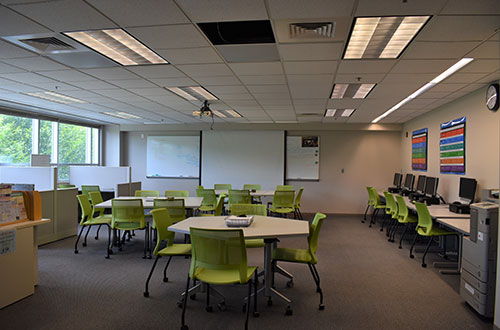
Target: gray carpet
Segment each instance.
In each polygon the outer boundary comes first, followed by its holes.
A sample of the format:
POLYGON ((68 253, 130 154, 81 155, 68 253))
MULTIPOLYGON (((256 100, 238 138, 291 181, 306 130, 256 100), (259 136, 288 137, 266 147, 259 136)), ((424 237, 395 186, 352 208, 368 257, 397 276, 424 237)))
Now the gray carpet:
MULTIPOLYGON (((272 307, 267 306, 266 300, 259 296, 260 318, 250 317, 249 329, 428 329, 493 329, 492 322, 479 317, 458 295, 459 276, 442 276, 431 266, 433 260, 440 260, 437 256, 429 257, 429 269, 420 268, 420 254, 413 260, 408 258, 409 241, 401 251, 393 244, 387 242, 385 235, 378 230, 360 222, 360 216, 331 216, 326 219, 320 235, 319 263, 318 267, 325 296, 325 311, 318 311, 319 296, 315 291, 314 283, 306 265, 282 264, 296 276, 294 288, 286 288, 286 279, 276 275, 276 288, 293 300, 293 316, 284 316, 285 304, 274 298, 272 307)), ((34 295, 0 310, 0 322, 2 330, 19 329, 179 329, 181 311, 176 304, 184 287, 190 260, 181 257, 172 259, 169 271, 169 283, 163 283, 161 272, 167 258, 161 259, 151 281, 149 298, 143 298, 144 283, 153 261, 141 259, 143 232, 137 232, 137 236, 125 246, 122 252, 115 251, 110 260, 104 259, 105 231, 101 231, 102 238, 97 241, 89 237, 88 247, 80 247, 77 256, 72 252, 75 237, 39 247, 39 284, 34 295)), ((241 302, 246 293, 246 286, 232 286, 219 289, 227 298, 228 311, 205 312, 203 295, 189 301, 186 317, 190 329, 243 329, 244 315, 241 311, 241 302)), ((251 249, 249 253, 249 263, 262 267, 263 249, 251 249)), ((306 246, 305 237, 281 240, 280 246, 306 246)))

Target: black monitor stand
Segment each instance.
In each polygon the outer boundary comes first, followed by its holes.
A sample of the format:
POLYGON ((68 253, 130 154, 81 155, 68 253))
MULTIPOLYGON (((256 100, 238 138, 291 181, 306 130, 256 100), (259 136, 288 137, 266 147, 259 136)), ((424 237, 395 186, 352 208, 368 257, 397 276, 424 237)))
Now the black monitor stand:
POLYGON ((449 210, 454 213, 463 214, 470 214, 470 204, 462 204, 461 202, 457 201, 456 201, 449 205, 449 210))
POLYGON ((439 197, 433 196, 425 196, 425 195, 419 198, 420 203, 421 202, 425 202, 428 205, 438 205, 440 204, 440 200, 439 197))
POLYGON ((388 190, 388 192, 393 193, 398 193, 398 194, 400 193, 402 189, 399 187, 389 187, 388 190))

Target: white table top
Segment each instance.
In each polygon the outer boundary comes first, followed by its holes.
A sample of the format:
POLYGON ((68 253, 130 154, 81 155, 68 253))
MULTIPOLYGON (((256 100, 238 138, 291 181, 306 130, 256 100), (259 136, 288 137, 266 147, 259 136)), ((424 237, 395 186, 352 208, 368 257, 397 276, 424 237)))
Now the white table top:
MULTIPOLYGON (((250 195, 255 197, 260 196, 264 197, 267 196, 274 196, 274 190, 257 190, 254 192, 250 191, 250 195)), ((218 190, 215 190, 216 195, 220 195, 222 193, 228 195, 228 190, 222 190, 216 189, 218 190)))
MULTIPOLYGON (((146 209, 153 209, 154 199, 166 199, 166 197, 143 197, 125 196, 121 196, 114 199, 137 199, 139 198, 143 200, 143 207, 146 209)), ((200 208, 203 198, 201 197, 174 197, 177 199, 184 199, 185 203, 185 208, 200 208)), ((96 207, 103 208, 112 208, 112 203, 110 199, 104 202, 97 204, 96 207)))
MULTIPOLYGON (((288 236, 305 236, 309 235, 309 225, 308 221, 298 220, 293 220, 281 218, 264 216, 255 216, 252 224, 248 227, 242 227, 244 238, 278 238, 288 236)), ((227 227, 225 224, 225 216, 219 216, 215 217, 190 217, 167 228, 174 232, 189 234, 190 232, 190 227, 210 229, 234 229, 240 227, 227 227)))
POLYGON ((436 221, 461 233, 467 236, 470 234, 470 219, 462 218, 437 218, 436 221))
MULTIPOLYGON (((436 218, 462 218, 469 219, 471 215, 467 214, 460 214, 449 211, 449 205, 447 204, 441 204, 439 205, 429 205, 428 208, 431 217, 436 218)), ((407 207, 413 210, 416 210, 416 206, 412 203, 408 197, 404 197, 407 207)))

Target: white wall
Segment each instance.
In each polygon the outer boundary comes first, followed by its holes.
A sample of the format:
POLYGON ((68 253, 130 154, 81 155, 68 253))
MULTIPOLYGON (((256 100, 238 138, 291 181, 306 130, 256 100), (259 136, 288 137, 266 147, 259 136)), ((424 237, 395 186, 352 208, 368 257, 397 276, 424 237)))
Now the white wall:
POLYGON ((480 190, 487 188, 498 188, 499 180, 499 112, 488 111, 485 105, 485 99, 486 87, 480 89, 431 111, 404 124, 401 134, 401 149, 403 173, 411 172, 417 175, 421 174, 439 177, 438 193, 442 195, 448 203, 458 200, 459 178, 463 176, 474 178, 479 182, 476 192, 476 199, 480 194, 480 190), (440 124, 466 115, 466 175, 440 174, 439 149, 440 124), (428 172, 411 171, 411 135, 413 130, 428 128, 428 172), (408 131, 408 137, 405 136, 408 131))
POLYGON ((102 137, 103 141, 102 146, 102 166, 120 166, 120 127, 117 125, 108 125, 103 127, 102 132, 102 137))

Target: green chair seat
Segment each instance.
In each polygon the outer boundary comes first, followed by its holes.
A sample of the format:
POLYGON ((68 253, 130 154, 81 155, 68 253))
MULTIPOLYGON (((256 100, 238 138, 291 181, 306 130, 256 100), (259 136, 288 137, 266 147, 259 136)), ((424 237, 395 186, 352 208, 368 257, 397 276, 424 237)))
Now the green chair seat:
POLYGON ((91 225, 108 225, 111 223, 112 217, 111 215, 102 215, 104 216, 94 217, 96 218, 91 218, 88 220, 83 222, 82 225, 86 226, 91 225))
POLYGON ((436 227, 434 227, 428 232, 427 233, 425 228, 417 228, 417 233, 422 236, 436 236, 451 235, 455 235, 458 233, 448 231, 442 228, 436 227))
POLYGON ((312 259, 311 254, 309 250, 303 249, 279 248, 273 250, 272 256, 273 260, 282 261, 294 262, 301 263, 308 263, 315 264, 318 262, 312 259))
POLYGON ((416 223, 418 222, 418 218, 416 216, 412 215, 408 215, 408 217, 407 218, 403 220, 398 220, 402 223, 416 223))
MULTIPOLYGON (((232 269, 228 270, 222 269, 216 269, 198 268, 195 272, 195 277, 199 280, 206 283, 213 284, 233 284, 240 283, 240 269, 232 269)), ((248 282, 251 278, 257 267, 253 266, 249 266, 246 271, 246 275, 244 283, 248 282)))
POLYGON ((157 255, 163 256, 180 255, 189 255, 191 251, 191 244, 173 244, 162 249, 157 252, 157 255))
POLYGON ((265 243, 263 239, 245 239, 245 246, 248 248, 260 248, 265 246, 265 243))

